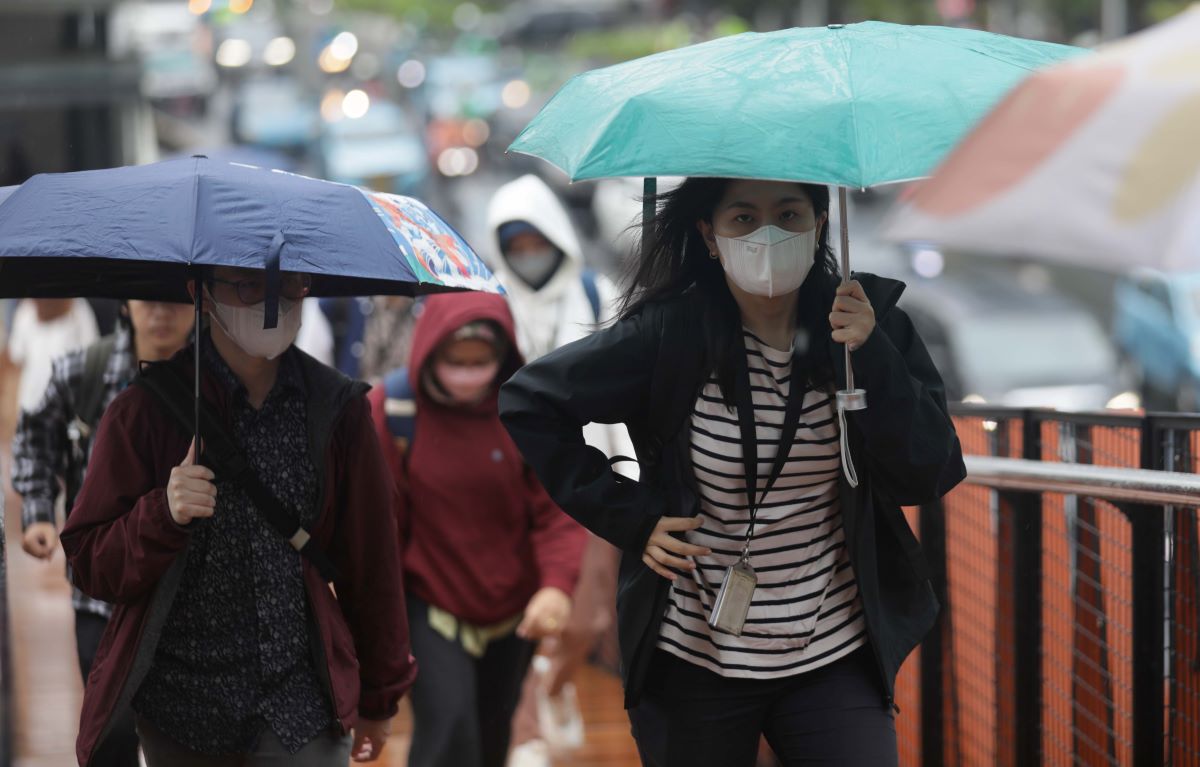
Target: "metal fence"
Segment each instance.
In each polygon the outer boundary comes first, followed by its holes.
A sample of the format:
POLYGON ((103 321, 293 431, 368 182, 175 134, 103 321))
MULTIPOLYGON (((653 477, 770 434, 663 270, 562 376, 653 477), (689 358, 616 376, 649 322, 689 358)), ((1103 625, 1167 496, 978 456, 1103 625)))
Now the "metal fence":
POLYGON ((965 454, 1030 460, 1022 477, 993 470, 1006 463, 970 458, 975 476, 939 504, 912 511, 944 607, 939 624, 901 674, 897 699, 908 702, 918 713, 899 717, 903 765, 1200 765, 1200 527, 1195 506, 1168 505, 1196 495, 1194 477, 1178 477, 1155 494, 1135 468, 1195 474, 1200 466, 1200 417, 1075 414, 1048 411, 961 407, 954 412, 965 454), (1057 474, 1081 477, 1070 483, 1040 479, 1057 474))

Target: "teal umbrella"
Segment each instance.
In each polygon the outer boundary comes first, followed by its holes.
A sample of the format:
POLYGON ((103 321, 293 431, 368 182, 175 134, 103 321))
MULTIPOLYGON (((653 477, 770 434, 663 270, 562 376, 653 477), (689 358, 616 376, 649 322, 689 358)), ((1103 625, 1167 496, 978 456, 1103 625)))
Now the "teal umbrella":
POLYGON ((1043 66, 1084 53, 1082 49, 965 29, 866 22, 731 36, 584 73, 567 82, 518 137, 509 150, 536 156, 556 165, 574 181, 606 177, 708 176, 802 181, 858 188, 924 177, 984 113, 1024 76, 1043 66))
MULTIPOLYGON (((576 180, 626 176, 645 177, 644 227, 652 219, 656 176, 687 176, 754 178, 827 184, 839 186, 843 276, 850 275, 846 190, 925 177, 971 126, 1013 86, 1033 70, 1086 52, 1082 49, 965 29, 866 22, 731 36, 584 73, 566 83, 517 138, 509 150, 545 159, 576 180)), ((855 387, 847 348, 847 389, 839 393, 839 406, 846 410, 866 408, 865 393, 855 387)))

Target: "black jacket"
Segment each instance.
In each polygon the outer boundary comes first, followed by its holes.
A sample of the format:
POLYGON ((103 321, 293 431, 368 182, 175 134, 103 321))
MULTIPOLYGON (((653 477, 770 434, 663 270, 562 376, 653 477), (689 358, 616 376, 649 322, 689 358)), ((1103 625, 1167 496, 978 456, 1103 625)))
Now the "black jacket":
MULTIPOLYGON (((638 702, 669 597, 669 584, 640 561, 647 540, 660 516, 695 516, 700 499, 690 461, 690 415, 699 392, 712 369, 699 328, 706 307, 704 296, 694 291, 672 301, 648 305, 634 316, 547 355, 518 372, 501 390, 501 417, 519 448, 556 502, 575 519, 623 551, 617 600, 619 637, 627 707, 638 702), (633 482, 613 472, 605 455, 583 443, 582 426, 589 422, 627 424, 637 451, 642 480, 633 482)), ((938 608, 921 550, 900 508, 929 502, 951 490, 965 475, 960 446, 946 408, 942 382, 909 318, 895 305, 905 285, 870 275, 857 275, 876 313, 877 329, 853 357, 857 385, 867 391, 868 409, 848 414, 850 447, 860 484, 855 490, 843 480, 841 490, 843 525, 869 634, 890 706, 896 670, 933 624, 938 608)), ((845 378, 843 347, 830 344, 839 381, 845 378)))

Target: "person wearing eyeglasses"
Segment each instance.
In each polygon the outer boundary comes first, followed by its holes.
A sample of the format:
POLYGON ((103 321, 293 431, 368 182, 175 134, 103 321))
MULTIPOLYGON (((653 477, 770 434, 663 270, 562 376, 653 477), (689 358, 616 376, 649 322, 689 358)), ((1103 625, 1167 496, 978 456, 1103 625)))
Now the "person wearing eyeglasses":
MULTIPOLYGON (((389 504, 390 478, 373 431, 367 388, 294 348, 310 277, 297 273, 280 274, 277 327, 264 328, 268 282, 265 271, 218 267, 206 275, 203 286, 209 329, 201 333, 202 395, 278 508, 310 535, 336 573, 328 584, 318 561, 296 550, 251 498, 244 482, 217 475, 197 459, 197 445, 156 394, 144 386, 131 386, 113 401, 101 422, 87 478, 61 539, 79 585, 89 595, 117 604, 85 693, 77 751, 80 763, 87 765, 110 720, 131 705, 148 765, 288 765, 320 767, 377 760, 388 736, 390 722, 417 672, 410 650, 396 526, 389 504)), ((194 349, 188 348, 170 362, 190 381, 194 349)))

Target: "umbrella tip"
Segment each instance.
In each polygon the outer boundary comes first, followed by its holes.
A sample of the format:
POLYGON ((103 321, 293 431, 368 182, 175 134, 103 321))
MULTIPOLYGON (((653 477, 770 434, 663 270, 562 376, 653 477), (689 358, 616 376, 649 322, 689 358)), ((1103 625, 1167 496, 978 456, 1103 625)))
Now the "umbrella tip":
POLYGON ((205 154, 194 154, 190 156, 195 159, 209 159, 207 155, 205 154))

